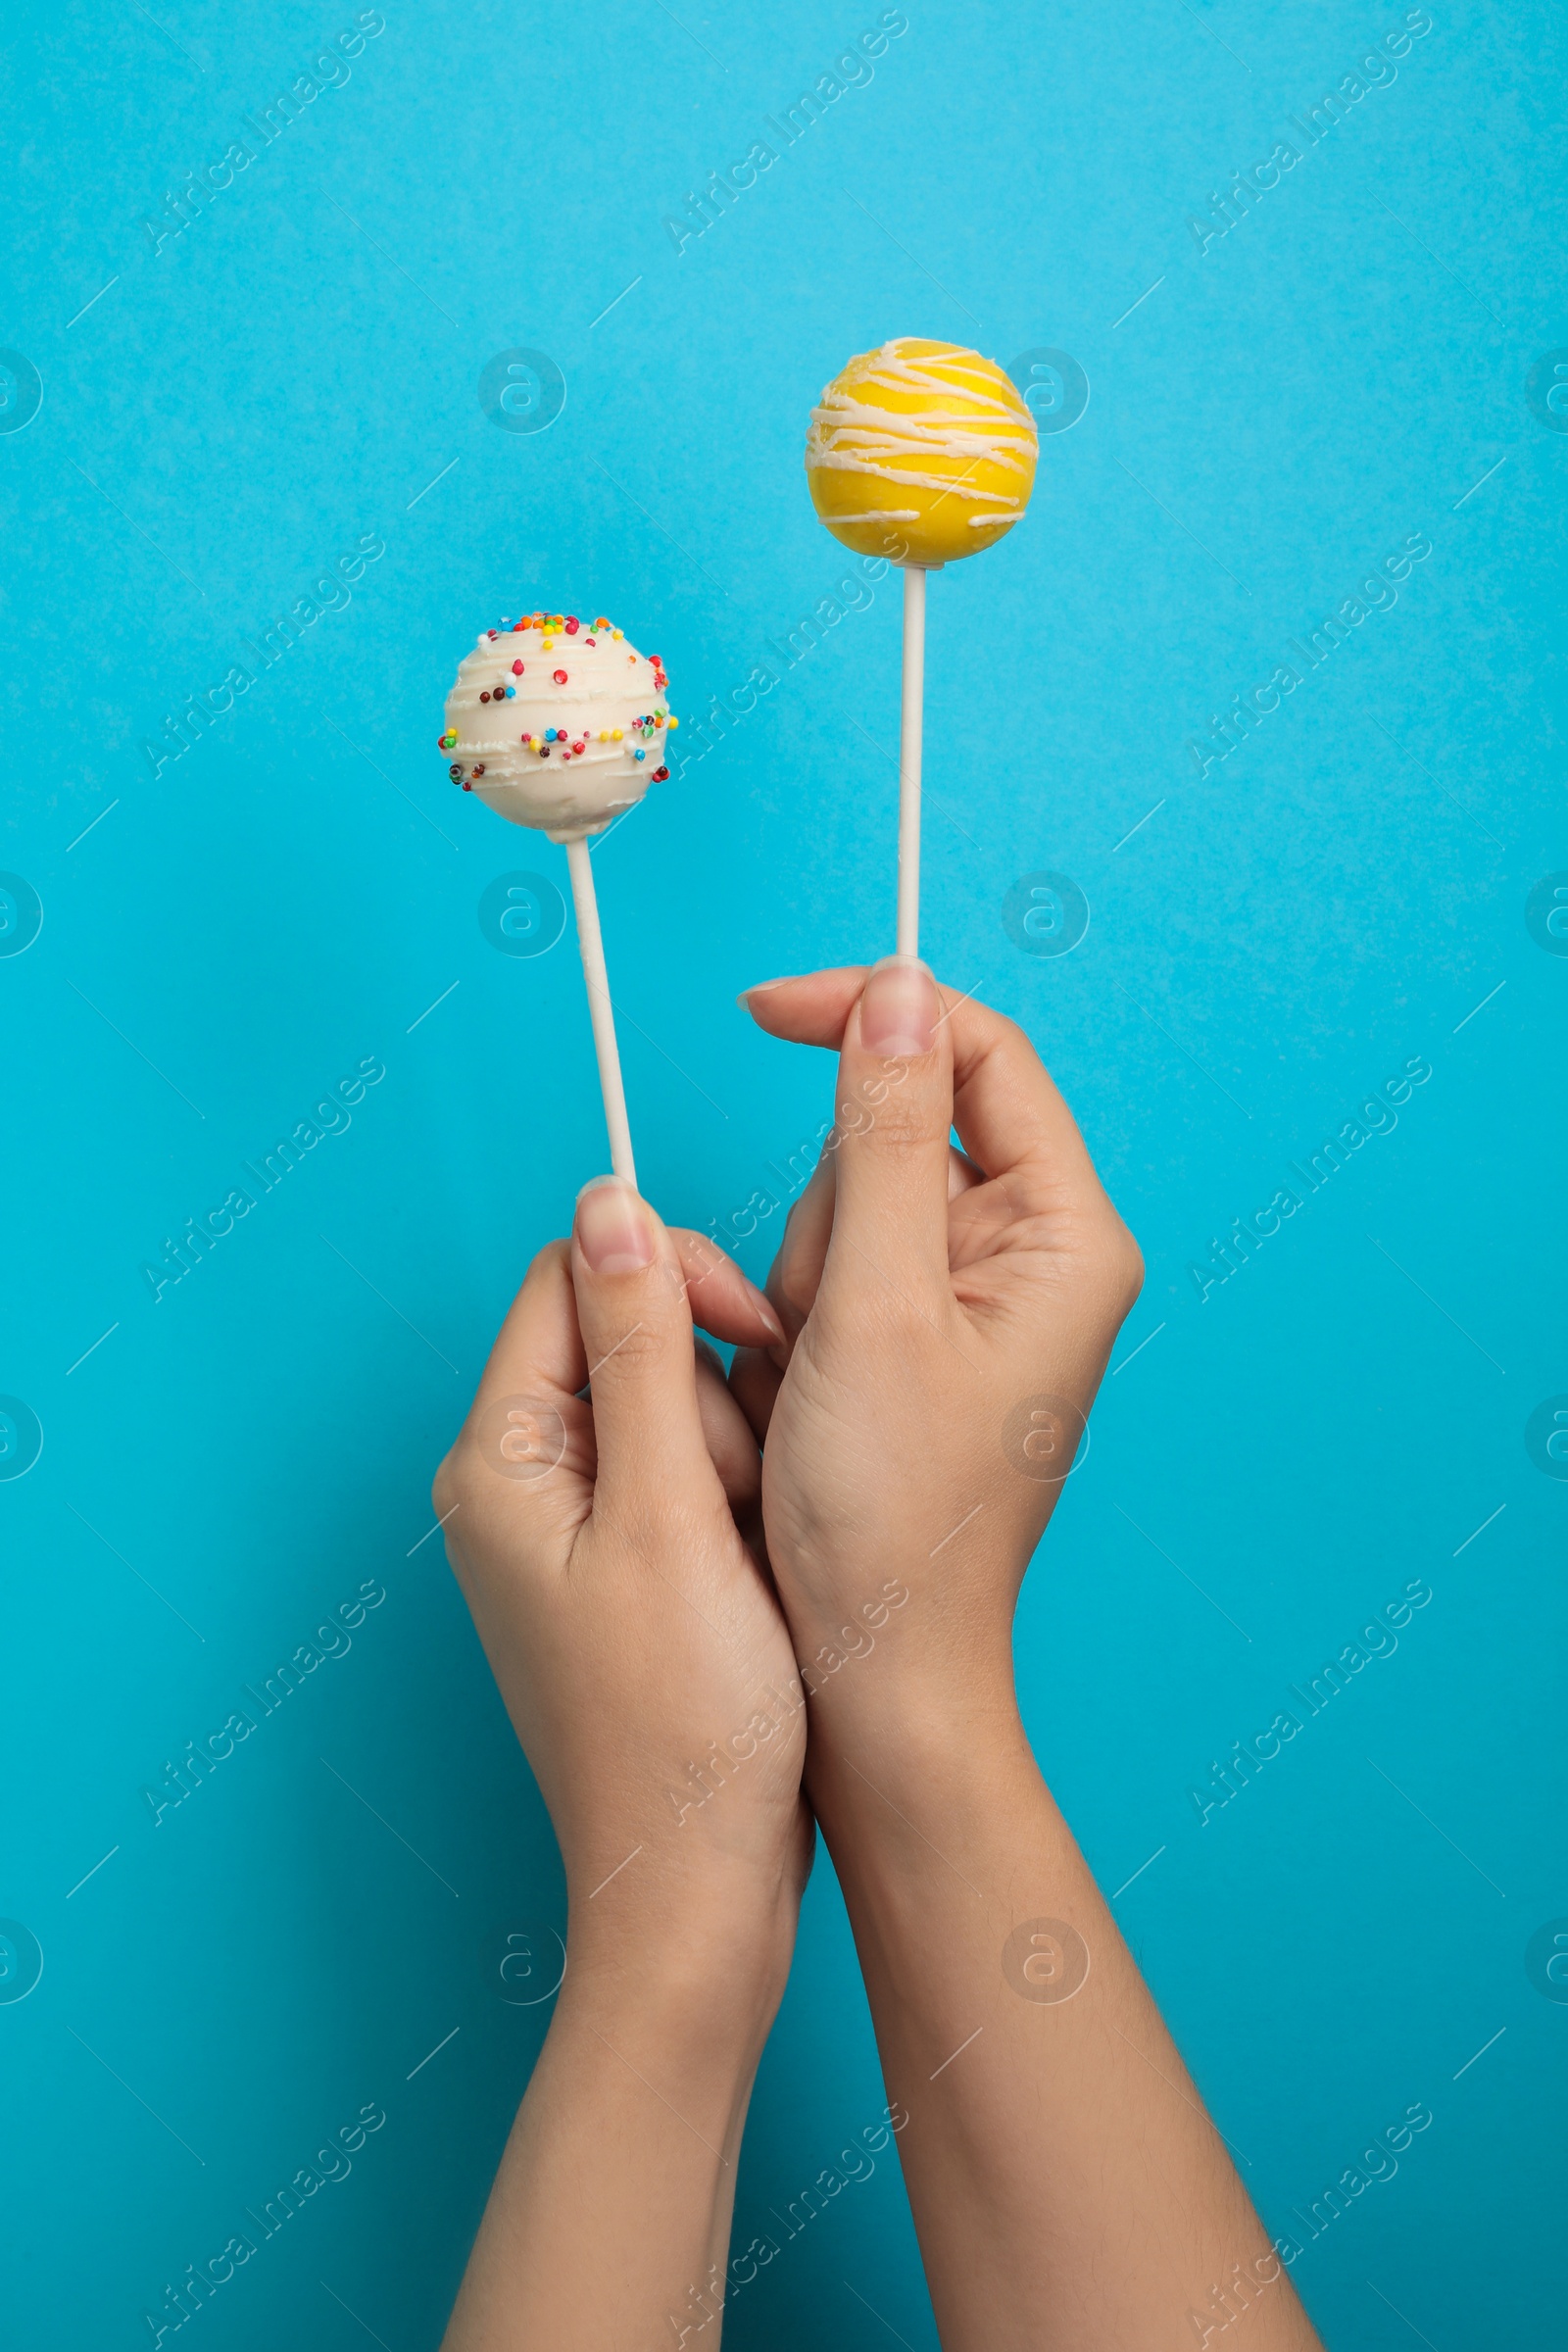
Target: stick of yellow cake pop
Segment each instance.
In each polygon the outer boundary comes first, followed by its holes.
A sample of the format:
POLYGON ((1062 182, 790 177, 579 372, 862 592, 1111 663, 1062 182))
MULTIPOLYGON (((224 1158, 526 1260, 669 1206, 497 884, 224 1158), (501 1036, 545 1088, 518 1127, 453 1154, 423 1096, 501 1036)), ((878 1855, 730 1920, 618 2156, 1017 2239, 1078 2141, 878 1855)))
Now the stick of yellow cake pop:
POLYGON ((643 658, 604 616, 592 621, 540 612, 481 632, 447 697, 440 748, 448 756, 450 779, 512 822, 539 830, 565 849, 613 1173, 636 1188, 636 1174, 590 855, 590 836, 602 832, 669 772, 662 754, 667 734, 679 724, 667 711, 667 681, 659 656, 643 658))
POLYGON ((901 707, 899 853, 896 944, 899 955, 918 956, 924 654, 926 598, 926 567, 910 563, 904 567, 904 625, 901 707))
POLYGON ((886 557, 905 569, 897 946, 899 954, 918 954, 920 811, 926 572, 993 544, 1021 517, 1032 492, 1039 441, 1031 413, 1004 370, 973 351, 942 342, 901 338, 852 360, 813 408, 806 448, 807 474, 814 509, 833 535, 861 555, 886 557))

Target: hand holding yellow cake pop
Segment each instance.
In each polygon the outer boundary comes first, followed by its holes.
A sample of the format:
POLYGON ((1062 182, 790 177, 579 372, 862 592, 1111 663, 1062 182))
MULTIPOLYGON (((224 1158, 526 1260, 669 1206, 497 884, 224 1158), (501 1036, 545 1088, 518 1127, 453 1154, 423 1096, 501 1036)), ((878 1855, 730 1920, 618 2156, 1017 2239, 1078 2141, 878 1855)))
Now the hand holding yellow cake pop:
POLYGON ((851 361, 813 408, 805 464, 816 514, 836 537, 861 555, 885 556, 900 564, 933 568, 993 544, 1024 514, 1034 483, 1039 438, 1031 413, 1009 378, 996 364, 961 346, 901 337, 851 361))

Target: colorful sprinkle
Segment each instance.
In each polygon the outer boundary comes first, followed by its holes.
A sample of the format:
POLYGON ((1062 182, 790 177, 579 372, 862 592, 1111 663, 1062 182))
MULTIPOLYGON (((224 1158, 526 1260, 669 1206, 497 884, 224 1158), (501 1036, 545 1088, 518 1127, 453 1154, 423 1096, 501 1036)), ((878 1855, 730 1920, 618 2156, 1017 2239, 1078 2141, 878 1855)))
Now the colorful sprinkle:
MULTIPOLYGON (((662 706, 668 689, 662 655, 640 655, 608 615, 589 616, 541 610, 515 617, 502 614, 499 625, 482 630, 474 643, 481 657, 506 632, 514 635, 536 630, 542 650, 553 650, 559 638, 576 638, 596 652, 618 644, 637 673, 634 691, 650 695, 650 706, 618 726, 583 727, 580 736, 564 726, 541 731, 531 727, 512 740, 543 760, 555 753, 565 762, 590 757, 594 746, 623 745, 636 765, 646 765, 653 754, 647 781, 666 781, 671 771, 662 761, 659 741, 661 730, 673 731, 680 722, 662 706)), ((480 690, 475 680, 471 688, 482 706, 519 698, 517 682, 527 673, 520 647, 513 659, 503 658, 504 676, 480 690)), ((448 775, 466 791, 471 791, 487 776, 484 763, 468 764, 473 748, 485 749, 482 733, 479 745, 470 745, 463 762, 453 758, 448 775)), ((577 698, 616 695, 612 676, 577 676, 577 698)), ((457 723, 439 733, 438 748, 445 755, 455 754, 462 740, 457 723)), ((549 670, 550 681, 565 689, 576 675, 564 668, 549 670)), ((504 755, 502 760, 498 781, 505 777, 504 755)))

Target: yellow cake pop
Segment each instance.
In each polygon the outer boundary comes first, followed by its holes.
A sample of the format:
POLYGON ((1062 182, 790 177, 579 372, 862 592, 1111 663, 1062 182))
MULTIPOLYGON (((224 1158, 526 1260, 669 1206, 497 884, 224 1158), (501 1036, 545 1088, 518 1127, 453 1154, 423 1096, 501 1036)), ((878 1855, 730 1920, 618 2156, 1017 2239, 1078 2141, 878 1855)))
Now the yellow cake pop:
POLYGON ((805 452, 808 480, 816 514, 835 537, 858 553, 926 567, 941 565, 994 544, 1024 514, 1034 483, 1039 442, 1032 414, 1004 370, 973 351, 943 342, 901 337, 852 359, 813 410, 805 452))

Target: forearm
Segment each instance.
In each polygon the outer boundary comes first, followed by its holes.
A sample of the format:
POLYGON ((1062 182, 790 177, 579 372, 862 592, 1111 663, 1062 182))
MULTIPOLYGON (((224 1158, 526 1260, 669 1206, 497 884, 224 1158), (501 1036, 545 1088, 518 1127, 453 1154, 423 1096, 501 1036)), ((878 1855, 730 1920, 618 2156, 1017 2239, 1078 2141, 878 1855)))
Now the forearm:
POLYGON ((546 2041, 506 2148, 444 2345, 444 2352, 535 2352, 569 2343, 575 2352, 672 2352, 682 2341, 712 2352, 720 2325, 702 2326, 717 2309, 734 2197, 735 2169, 753 2078, 778 1997, 777 1971, 753 1969, 713 1942, 710 1966, 688 1954, 678 1967, 593 1956, 569 1971, 546 2041))
POLYGON ((1235 2171, 1001 1693, 956 1733, 931 1730, 935 1709, 816 1709, 808 1785, 850 1908, 890 2092, 909 2116, 899 2143, 935 2310, 947 2352, 1010 2352, 1088 2343, 1144 2352, 1152 2344, 1223 2339, 1225 2352, 1300 2352, 1316 2343, 1235 2171))

